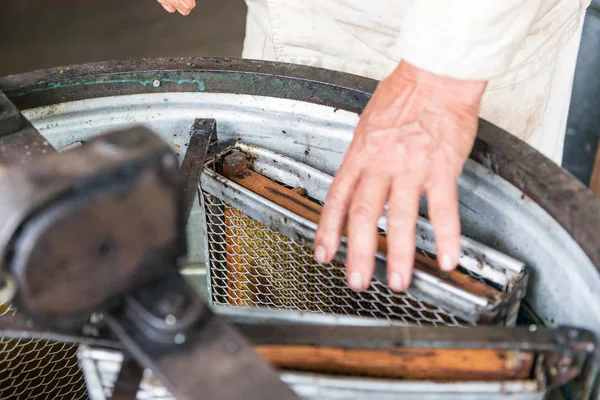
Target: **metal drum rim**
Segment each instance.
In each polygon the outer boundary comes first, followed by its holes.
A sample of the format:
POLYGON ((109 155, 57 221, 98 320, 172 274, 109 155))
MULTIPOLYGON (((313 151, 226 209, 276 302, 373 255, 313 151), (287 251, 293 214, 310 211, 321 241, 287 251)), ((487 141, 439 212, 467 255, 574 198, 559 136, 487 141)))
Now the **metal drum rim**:
MULTIPOLYGON (((0 88, 22 110, 71 101, 102 97, 155 92, 194 92, 246 94, 289 99, 330 106, 360 114, 377 85, 377 81, 364 77, 318 68, 275 62, 238 59, 206 58, 158 58, 92 63, 46 69, 0 78, 0 88), (209 79, 198 80, 198 73, 209 79)), ((520 190, 556 220, 582 249, 600 272, 600 200, 582 183, 524 142, 485 120, 480 120, 478 137, 470 157, 520 190)))

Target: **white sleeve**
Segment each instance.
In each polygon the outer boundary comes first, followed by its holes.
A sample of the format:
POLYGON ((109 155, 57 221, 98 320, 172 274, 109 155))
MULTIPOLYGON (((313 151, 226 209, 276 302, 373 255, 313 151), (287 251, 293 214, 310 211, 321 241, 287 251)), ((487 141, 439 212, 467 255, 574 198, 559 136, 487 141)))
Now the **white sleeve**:
POLYGON ((462 80, 487 80, 502 75, 507 69, 527 34, 529 29, 536 19, 542 0, 414 0, 408 12, 400 38, 400 47, 402 51, 402 59, 415 66, 429 72, 462 80))

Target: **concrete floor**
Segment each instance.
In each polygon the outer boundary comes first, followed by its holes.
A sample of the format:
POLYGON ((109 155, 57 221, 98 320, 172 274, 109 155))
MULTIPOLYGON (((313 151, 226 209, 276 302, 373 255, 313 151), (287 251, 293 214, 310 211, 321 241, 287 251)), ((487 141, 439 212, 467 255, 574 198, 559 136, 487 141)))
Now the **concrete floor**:
POLYGON ((240 57, 244 35, 246 7, 243 0, 198 0, 196 9, 187 17, 168 13, 154 0, 0 0, 0 76, 38 69, 71 64, 129 58, 152 57, 197 56, 240 57))

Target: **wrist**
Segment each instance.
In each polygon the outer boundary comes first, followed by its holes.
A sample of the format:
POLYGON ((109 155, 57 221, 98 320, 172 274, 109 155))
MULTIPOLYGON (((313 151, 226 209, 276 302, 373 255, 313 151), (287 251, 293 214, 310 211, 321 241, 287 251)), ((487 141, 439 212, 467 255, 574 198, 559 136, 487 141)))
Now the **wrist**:
POLYGON ((405 61, 401 61, 394 71, 386 80, 393 84, 399 84, 404 85, 408 81, 415 83, 420 87, 427 88, 435 92, 442 92, 446 95, 449 95, 456 99, 460 99, 464 103, 478 106, 480 102, 486 87, 488 81, 462 80, 440 75, 423 70, 405 61))

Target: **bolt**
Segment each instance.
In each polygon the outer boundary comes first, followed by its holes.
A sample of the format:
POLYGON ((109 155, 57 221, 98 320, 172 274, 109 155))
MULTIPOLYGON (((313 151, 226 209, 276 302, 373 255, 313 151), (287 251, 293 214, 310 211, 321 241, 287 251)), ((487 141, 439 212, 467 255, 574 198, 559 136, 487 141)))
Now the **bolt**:
POLYGON ((157 88, 160 87, 161 83, 161 81, 157 79, 155 79, 152 83, 153 86, 157 88))
POLYGON ((529 331, 533 332, 537 331, 537 326, 535 324, 531 324, 529 327, 529 331))
POLYGON ((174 337, 174 343, 179 345, 183 344, 186 340, 186 336, 182 333, 177 333, 174 337))
POLYGON ((170 326, 174 326, 177 321, 177 319, 174 315, 170 314, 165 317, 165 323, 170 326))
POLYGON ((236 343, 232 342, 228 342, 226 345, 226 352, 230 354, 233 354, 237 352, 238 350, 238 346, 236 343))

